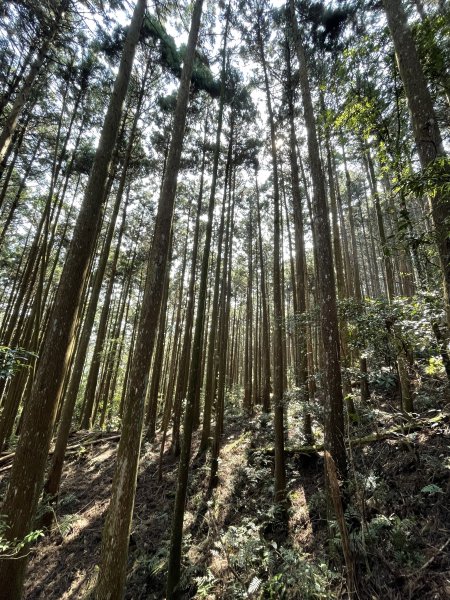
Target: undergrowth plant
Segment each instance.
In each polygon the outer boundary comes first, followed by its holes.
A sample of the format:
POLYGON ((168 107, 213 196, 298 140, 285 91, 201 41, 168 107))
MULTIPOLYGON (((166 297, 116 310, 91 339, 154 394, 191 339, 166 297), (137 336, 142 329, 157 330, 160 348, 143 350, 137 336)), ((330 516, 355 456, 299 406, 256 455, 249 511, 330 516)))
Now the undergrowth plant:
POLYGON ((35 542, 45 535, 42 529, 32 531, 22 539, 16 539, 10 542, 5 536, 8 526, 1 514, 0 516, 0 560, 9 559, 15 559, 26 546, 35 542))
POLYGON ((266 540, 262 534, 262 527, 249 518, 244 518, 240 526, 230 526, 216 546, 216 551, 225 554, 232 577, 226 583, 226 597, 239 598, 296 599, 301 598, 307 600, 332 598, 331 589, 339 575, 331 569, 326 562, 319 560, 314 561, 310 555, 290 546, 280 546, 273 540, 266 540))

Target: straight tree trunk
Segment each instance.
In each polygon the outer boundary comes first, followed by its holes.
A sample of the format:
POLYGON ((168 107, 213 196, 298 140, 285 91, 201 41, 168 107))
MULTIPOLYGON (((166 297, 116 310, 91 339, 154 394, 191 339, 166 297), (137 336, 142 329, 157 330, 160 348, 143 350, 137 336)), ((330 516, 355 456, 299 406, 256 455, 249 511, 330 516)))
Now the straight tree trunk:
POLYGON ((258 229, 258 255, 260 266, 261 308, 262 306, 261 349, 262 354, 261 367, 261 401, 264 412, 268 413, 270 410, 270 388, 271 382, 270 375, 271 371, 270 356, 270 335, 267 294, 266 277, 262 242, 260 200, 258 181, 258 173, 256 169, 255 174, 256 208, 258 229))
MULTIPOLYGON (((407 22, 407 17, 401 0, 383 0, 389 28, 392 36, 399 68, 410 110, 416 144, 419 158, 424 171, 438 159, 447 157, 432 100, 411 32, 407 22)), ((447 314, 447 323, 450 331, 450 238, 448 234, 450 221, 450 193, 443 187, 429 196, 434 231, 444 283, 444 296, 447 314)), ((450 166, 446 163, 443 168, 447 177, 450 173, 450 166)))
POLYGON ((107 411, 108 403, 110 407, 108 413, 111 416, 113 404, 115 387, 118 375, 118 370, 123 344, 123 339, 129 311, 131 298, 129 293, 131 285, 131 274, 135 257, 133 257, 130 266, 127 270, 129 273, 126 277, 122 286, 120 302, 109 350, 107 355, 106 372, 105 382, 101 390, 100 401, 102 408, 99 424, 99 428, 103 429, 107 411))
MULTIPOLYGON (((180 595, 178 587, 180 582, 181 564, 182 538, 184 514, 187 492, 189 468, 196 401, 201 382, 201 360, 207 289, 209 256, 210 252, 215 192, 218 164, 220 153, 220 135, 217 135, 214 155, 213 174, 208 211, 208 221, 206 230, 205 243, 201 267, 197 312, 192 348, 192 353, 185 409, 183 439, 178 470, 176 495, 173 516, 166 591, 167 600, 173 600, 180 595)), ((221 89, 218 120, 218 130, 221 129, 223 114, 223 106, 225 87, 226 59, 226 48, 230 15, 230 2, 226 9, 226 14, 222 55, 221 89)), ((203 428, 202 439, 208 440, 209 434, 203 438, 206 432, 203 428)))
POLYGON ((252 209, 251 203, 249 207, 248 238, 248 244, 247 248, 248 262, 247 290, 246 307, 245 344, 244 379, 244 409, 247 413, 251 413, 253 409, 252 403, 253 389, 252 391, 253 379, 253 349, 252 345, 253 339, 253 304, 252 300, 253 290, 253 232, 252 209))
POLYGON ((168 369, 169 373, 165 393, 165 398, 161 428, 162 436, 160 448, 159 467, 159 481, 162 477, 162 458, 164 453, 166 438, 173 407, 173 402, 174 390, 177 378, 177 366, 179 363, 179 340, 182 330, 182 310, 184 290, 184 282, 186 263, 186 256, 187 246, 184 251, 182 266, 179 282, 179 287, 177 300, 174 307, 174 314, 176 310, 175 324, 173 338, 172 350, 168 369))
POLYGON ((47 34, 42 45, 30 67, 29 71, 22 85, 22 88, 18 91, 13 105, 6 119, 2 130, 0 134, 0 164, 1 164, 7 152, 10 145, 19 120, 20 115, 33 89, 34 84, 41 71, 49 49, 59 29, 62 20, 69 4, 68 0, 62 0, 58 6, 55 16, 55 21, 51 29, 47 34))
MULTIPOLYGON (((296 258, 296 287, 295 294, 297 306, 297 310, 300 316, 306 312, 306 259, 304 237, 304 222, 302 206, 302 201, 300 193, 300 184, 298 163, 297 156, 297 142, 295 129, 294 114, 293 91, 291 77, 290 57, 289 56, 288 71, 288 78, 289 90, 288 94, 290 143, 289 147, 292 187, 292 196, 294 219, 295 236, 296 258)), ((305 326, 299 326, 298 354, 296 371, 297 375, 297 385, 307 394, 308 367, 307 362, 307 334, 305 326)))
MULTIPOLYGON (((138 41, 146 4, 145 0, 138 0, 127 35, 118 72, 102 130, 98 147, 69 250, 67 256, 41 352, 31 395, 23 422, 23 429, 15 455, 8 488, 2 510, 8 528, 6 534, 8 540, 22 539, 31 529, 42 487, 46 462, 50 445, 54 420, 70 350, 80 298, 97 232, 108 173, 119 128, 123 105, 128 87, 135 50, 138 41)), ((14 561, 3 560, 0 564, 0 587, 10 600, 21 598, 27 551, 26 547, 14 561)))
POLYGON ((373 161, 369 150, 368 149, 365 155, 365 160, 370 188, 372 193, 372 198, 374 203, 377 221, 379 235, 383 256, 383 260, 385 271, 386 290, 389 302, 392 302, 395 294, 394 277, 389 247, 386 234, 382 208, 381 207, 380 199, 373 161))
POLYGON ((349 224, 351 245, 352 249, 352 262, 353 284, 354 296, 357 302, 362 302, 362 292, 361 281, 358 258, 358 249, 356 237, 356 232, 354 220, 352 200, 351 179, 347 164, 344 144, 342 146, 342 152, 346 182, 347 200, 347 205, 349 224))
MULTIPOLYGON (((146 437, 150 442, 154 441, 158 408, 158 401, 163 363, 166 333, 167 315, 168 299, 170 280, 170 268, 166 268, 166 278, 164 288, 158 328, 158 335, 151 377, 147 390, 146 411, 145 423, 146 431, 146 437)), ((169 266, 171 261, 169 258, 168 262, 169 266)), ((171 251, 168 252, 170 257, 171 251)))
POLYGON ((273 304, 274 308, 273 327, 273 394, 275 441, 275 501, 280 505, 284 505, 286 501, 286 480, 284 446, 284 375, 283 348, 284 344, 283 327, 283 314, 280 263, 280 239, 281 235, 280 218, 280 200, 275 125, 265 53, 264 43, 259 26, 257 30, 259 53, 264 75, 265 91, 270 130, 273 183, 274 221, 273 230, 274 234, 273 241, 273 304))
POLYGON ((235 179, 233 178, 232 191, 230 188, 230 195, 227 213, 227 220, 224 249, 224 255, 221 280, 222 284, 220 303, 220 309, 218 343, 220 350, 217 357, 218 367, 217 397, 216 406, 216 417, 214 439, 211 455, 211 466, 209 487, 210 491, 217 483, 217 477, 219 465, 219 457, 224 421, 224 409, 226 365, 229 331, 229 316, 231 289, 232 242, 234 227, 235 187, 235 179))
MULTIPOLYGON (((391 304, 395 297, 394 277, 392 263, 389 255, 388 246, 384 225, 373 161, 369 150, 367 150, 365 157, 369 180, 374 201, 377 218, 380 240, 383 251, 386 277, 386 285, 388 301, 391 304)), ((389 331, 393 340, 397 353, 397 369, 400 383, 401 403, 404 410, 408 412, 412 412, 412 398, 411 394, 406 354, 403 342, 395 334, 395 332, 389 331)))
MULTIPOLYGON (((359 253, 356 236, 356 230, 352 202, 351 179, 347 164, 344 145, 342 143, 342 152, 346 181, 350 235, 352 245, 353 267, 353 280, 354 297, 356 301, 360 306, 360 310, 364 310, 362 288, 359 264, 359 253)), ((358 360, 360 367, 360 377, 361 399, 363 403, 367 402, 370 397, 367 375, 367 359, 359 354, 358 360)), ((356 413, 352 394, 347 399, 347 404, 350 415, 356 418, 356 413)))
POLYGON ((108 318, 110 314, 110 305, 113 292, 118 261, 121 248, 121 243, 125 225, 127 202, 124 207, 121 226, 120 226, 114 255, 110 265, 110 272, 98 328, 97 335, 87 381, 85 393, 84 410, 81 426, 82 429, 91 429, 94 423, 93 414, 94 404, 96 396, 98 377, 100 369, 105 342, 107 335, 107 328, 108 318))
POLYGON ((223 199, 220 222, 218 227, 217 242, 217 253, 215 258, 214 279, 214 287, 212 292, 207 355, 205 357, 205 379, 204 402, 204 411, 202 437, 200 449, 203 453, 209 444, 209 434, 211 427, 212 410, 216 391, 217 359, 217 335, 219 319, 220 304, 219 300, 220 286, 220 278, 222 255, 223 240, 225 228, 225 212, 226 198, 230 187, 233 140, 233 125, 231 125, 230 137, 227 160, 225 171, 225 181, 223 199))
POLYGON ((316 225, 313 231, 315 238, 314 243, 320 251, 316 253, 317 263, 318 285, 320 296, 321 322, 321 333, 324 356, 325 379, 323 387, 326 416, 325 433, 325 442, 335 462, 340 478, 345 479, 347 474, 347 465, 344 438, 344 425, 343 402, 340 362, 338 320, 331 237, 323 174, 320 156, 305 53, 296 18, 294 0, 289 0, 291 28, 299 63, 300 84, 307 134, 308 148, 313 184, 313 208, 316 225))
POLYGON ((23 141, 25 135, 26 129, 29 120, 29 116, 18 132, 17 141, 14 146, 13 156, 11 161, 9 162, 1 189, 0 194, 0 208, 2 208, 9 186, 10 181, 12 176, 15 169, 16 163, 23 141))
MULTIPOLYGON (((206 377, 208 378, 208 367, 202 352, 203 344, 208 274, 208 270, 211 248, 213 220, 217 183, 223 123, 228 33, 230 14, 230 9, 228 4, 221 55, 221 85, 214 152, 212 177, 208 209, 208 216, 202 260, 198 296, 198 305, 195 325, 187 393, 187 406, 191 403, 198 406, 201 385, 202 359, 206 370, 206 377)), ((179 581, 180 571, 180 558, 178 554, 179 550, 175 541, 175 547, 172 545, 167 588, 168 592, 173 593, 179 581)), ((205 389, 205 398, 201 439, 200 444, 200 451, 204 452, 208 447, 210 435, 212 403, 210 403, 210 398, 205 389)), ((181 507, 181 496, 186 494, 186 490, 183 484, 181 471, 179 471, 179 484, 177 490, 177 497, 181 507)), ((183 507, 183 515, 174 516, 172 535, 174 541, 175 531, 179 530, 181 518, 181 529, 184 512, 183 507)), ((190 442, 188 451, 183 457, 188 470, 190 450, 190 442)), ((227 172, 228 174, 229 162, 227 158, 227 172)), ((184 442, 188 443, 190 433, 184 442)), ((225 186, 227 179, 227 175, 225 175, 225 186)), ((211 346, 211 334, 209 341, 211 346)))
POLYGON ((179 407, 177 416, 178 420, 177 429, 174 421, 174 434, 172 440, 175 455, 179 455, 179 426, 181 414, 181 404, 186 395, 188 382, 190 358, 192 342, 192 332, 194 319, 195 299, 195 289, 197 262, 198 249, 200 233, 200 221, 202 206, 204 187, 204 174, 205 170, 207 119, 205 121, 205 130, 203 144, 203 153, 200 180, 200 188, 198 196, 194 228, 194 237, 192 245, 191 261, 189 277, 189 285, 187 293, 187 299, 185 327, 180 358, 180 366, 175 393, 175 406, 179 407))
POLYGON ((124 406, 121 437, 118 450, 110 504, 103 532, 98 581, 95 594, 98 600, 122 598, 125 583, 130 529, 133 511, 144 414, 145 390, 148 376, 149 364, 153 350, 163 291, 171 234, 178 173, 180 165, 189 96, 190 84, 202 11, 203 0, 195 0, 189 35, 173 121, 172 134, 150 253, 142 308, 131 369, 128 392, 124 406))
MULTIPOLYGON (((172 451, 175 455, 179 455, 180 447, 180 429, 182 413, 182 403, 184 396, 182 393, 184 373, 187 366, 182 364, 183 356, 184 342, 186 338, 186 332, 187 304, 185 307, 183 318, 180 325, 184 325, 184 330, 180 347, 177 349, 179 354, 177 363, 178 367, 173 375, 174 379, 174 391, 173 398, 168 399, 170 408, 169 417, 173 406, 173 422, 171 446, 172 451)), ((180 281, 180 299, 185 297, 185 288, 184 283, 187 264, 187 259, 190 233, 189 228, 190 210, 189 212, 188 225, 186 235, 181 271, 183 275, 180 281)), ((162 443, 162 448, 165 446, 162 443)))

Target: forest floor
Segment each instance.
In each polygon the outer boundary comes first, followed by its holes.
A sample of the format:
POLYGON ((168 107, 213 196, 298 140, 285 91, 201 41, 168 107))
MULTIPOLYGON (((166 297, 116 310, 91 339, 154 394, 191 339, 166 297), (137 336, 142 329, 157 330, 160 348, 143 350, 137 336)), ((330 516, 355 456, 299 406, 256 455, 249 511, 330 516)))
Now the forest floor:
MULTIPOLYGON (((321 452, 311 455, 293 451, 286 456, 290 506, 287 524, 273 507, 271 446, 274 433, 269 419, 262 414, 246 420, 236 411, 227 415, 219 468, 219 482, 212 492, 208 492, 209 464, 195 456, 198 440, 194 440, 189 499, 185 516, 183 598, 233 599, 246 598, 347 598, 341 543, 336 524, 328 519, 321 452)), ((421 429, 410 433, 403 415, 393 408, 395 398, 380 398, 359 412, 359 424, 350 426, 352 438, 385 431, 403 423, 404 429, 382 440, 351 448, 349 495, 346 517, 355 563, 359 599, 450 599, 450 502, 449 405, 448 389, 441 381, 422 382, 414 422, 421 418, 421 429)), ((68 456, 54 528, 31 549, 25 596, 26 600, 86 599, 95 582, 103 522, 108 504, 118 439, 105 439, 92 444, 80 434, 73 435, 70 444, 78 447, 68 456)), ((175 491, 176 459, 167 451, 163 459, 163 479, 158 481, 159 440, 143 445, 130 546, 126 599, 164 599, 165 570, 170 536, 170 524, 175 491)), ((290 431, 300 431, 296 411, 289 411, 290 431)), ((297 447, 303 442, 300 435, 287 439, 287 448, 297 447)), ((3 492, 8 470, 1 470, 3 492)))

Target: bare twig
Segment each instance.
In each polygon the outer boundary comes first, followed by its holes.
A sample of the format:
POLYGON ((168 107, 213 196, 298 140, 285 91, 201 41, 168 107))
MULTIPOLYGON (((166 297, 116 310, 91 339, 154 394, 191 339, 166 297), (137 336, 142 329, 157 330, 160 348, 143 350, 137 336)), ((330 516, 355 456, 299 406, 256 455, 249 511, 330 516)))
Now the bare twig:
POLYGON ((420 571, 426 570, 441 553, 443 552, 450 542, 450 538, 447 539, 447 540, 437 551, 419 570, 420 571))

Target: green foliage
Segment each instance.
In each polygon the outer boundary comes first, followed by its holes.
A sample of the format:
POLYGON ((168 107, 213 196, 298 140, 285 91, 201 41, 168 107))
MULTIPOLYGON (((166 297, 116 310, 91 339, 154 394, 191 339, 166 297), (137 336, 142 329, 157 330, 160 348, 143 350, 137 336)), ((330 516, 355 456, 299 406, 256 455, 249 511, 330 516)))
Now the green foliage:
POLYGON ((78 173, 84 175, 89 175, 92 165, 94 161, 95 153, 95 148, 91 142, 85 140, 80 145, 76 153, 73 158, 73 162, 71 168, 74 173, 78 173))
POLYGON ((414 27, 415 40, 420 56, 422 65, 427 78, 438 84, 446 76, 446 70, 449 58, 449 52, 450 48, 448 42, 450 38, 450 22, 447 15, 439 11, 434 14, 427 15, 425 19, 419 21, 414 27))
POLYGON ((311 495, 308 500, 308 509, 311 518, 315 518, 326 519, 327 513, 327 499, 326 494, 324 490, 319 490, 311 495))
POLYGON ((151 555, 144 554, 139 556, 138 561, 138 566, 142 568, 148 573, 150 577, 160 577, 166 572, 169 553, 169 549, 167 543, 165 543, 160 545, 155 553, 151 555))
POLYGON ((59 498, 58 504, 60 508, 65 507, 70 507, 73 503, 77 501, 77 496, 72 493, 68 493, 63 495, 59 498))
POLYGON ((30 532, 21 540, 17 539, 10 541, 7 539, 6 534, 8 527, 2 515, 0 515, 0 559, 4 559, 6 558, 10 559, 15 557, 27 546, 34 543, 39 539, 44 536, 44 532, 41 530, 35 530, 30 532))
POLYGON ((68 514, 63 516, 62 516, 57 525, 62 537, 65 537, 70 534, 73 530, 73 525, 77 522, 79 518, 77 514, 68 514))
POLYGON ((0 379, 7 379, 23 368, 30 368, 30 360, 38 356, 34 353, 21 348, 9 348, 11 347, 0 345, 0 379))
POLYGON ((420 561, 420 556, 417 550, 417 540, 413 531, 414 527, 414 523, 412 519, 402 519, 396 516, 390 518, 392 524, 390 532, 390 543, 393 549, 395 558, 399 563, 412 566, 420 561))
POLYGON ((287 599, 302 598, 306 600, 314 600, 325 599, 334 597, 331 591, 331 583, 338 577, 329 568, 325 562, 313 563, 309 554, 287 548, 281 548, 276 550, 273 568, 275 572, 264 586, 264 597, 274 599, 283 598, 287 599))
POLYGON ((264 554, 265 544, 260 535, 258 526, 254 521, 249 518, 244 518, 240 526, 230 526, 227 531, 222 541, 224 547, 226 551, 230 565, 233 569, 246 570, 257 567, 264 554))
POLYGON ((421 492, 425 494, 431 495, 444 493, 442 489, 438 486, 434 484, 428 484, 421 489, 421 492))
MULTIPOLYGON (((359 521, 359 513, 353 507, 349 507, 346 511, 345 515, 350 533, 350 542, 352 549, 356 556, 364 556, 365 558, 376 557, 381 550, 385 556, 390 556, 397 564, 412 566, 420 562, 420 555, 417 549, 418 540, 415 531, 415 524, 413 520, 408 518, 402 519, 396 515, 387 516, 383 514, 376 515, 362 526, 352 530, 352 523, 359 521)), ((332 521, 332 528, 334 535, 331 540, 332 545, 338 553, 341 547, 340 535, 336 523, 332 521)))
POLYGON ((306 599, 323 599, 333 597, 330 590, 332 581, 337 577, 324 562, 313 563, 311 556, 291 547, 279 547, 275 541, 266 540, 261 534, 260 527, 249 518, 244 518, 240 526, 230 526, 222 540, 221 545, 217 544, 217 550, 224 550, 231 569, 237 579, 231 583, 229 593, 233 594, 232 598, 243 598, 252 597, 276 599, 280 598, 289 599, 299 598, 306 599))
POLYGON ((430 376, 439 375, 445 375, 445 370, 443 364, 442 358, 433 356, 429 358, 427 366, 425 368, 425 373, 430 376))
POLYGON ((376 123, 379 117, 379 111, 373 99, 366 96, 359 96, 352 94, 345 106, 336 118, 334 122, 336 129, 344 129, 348 131, 360 131, 366 141, 372 135, 374 128, 374 123, 376 123))
POLYGON ((175 43, 173 37, 168 34, 165 29, 159 21, 159 20, 147 14, 142 28, 142 32, 145 37, 149 37, 156 41, 159 41, 159 46, 161 63, 171 71, 175 76, 179 77, 181 74, 181 58, 175 43))
POLYGON ((308 5, 307 13, 305 18, 311 22, 311 35, 314 44, 323 49, 329 52, 341 51, 345 46, 344 32, 346 28, 355 18, 356 7, 346 4, 335 8, 327 6, 323 3, 316 2, 308 5))
POLYGON ((211 598, 210 594, 214 591, 214 587, 218 581, 216 579, 209 569, 207 569, 207 574, 199 577, 195 577, 194 580, 197 586, 196 594, 195 598, 211 598))
POLYGON ((446 157, 441 156, 429 163, 426 168, 417 172, 405 174, 398 182, 393 191, 405 194, 409 194, 417 196, 425 196, 423 195, 434 196, 437 194, 450 194, 450 160, 446 157))
POLYGON ((370 378, 370 382, 379 393, 384 394, 390 394, 394 392, 397 386, 397 377, 391 370, 382 368, 381 370, 378 370, 373 373, 370 378))
MULTIPOLYGON (((183 58, 186 50, 184 46, 177 48, 174 38, 168 34, 163 26, 157 18, 148 15, 144 21, 143 30, 144 36, 152 39, 158 43, 161 65, 178 78, 181 76, 183 58)), ((192 78, 192 84, 195 90, 203 90, 216 99, 220 94, 220 83, 213 76, 206 58, 197 52, 193 69, 192 78)))
POLYGON ((412 298, 404 297, 396 297, 391 304, 385 298, 366 299, 363 306, 351 300, 340 302, 339 308, 341 317, 347 324, 350 348, 366 355, 371 361, 371 370, 380 369, 376 375, 381 385, 389 388, 393 384, 392 377, 385 365, 392 366, 399 352, 403 350, 413 350, 418 358, 428 360, 439 352, 431 326, 431 322, 443 319, 443 314, 442 300, 438 293, 432 294, 418 294, 412 298))
POLYGON ((99 51, 103 53, 106 59, 112 63, 119 58, 122 50, 125 37, 125 28, 118 24, 113 30, 107 32, 99 28, 97 34, 97 38, 94 43, 94 51, 99 51))

